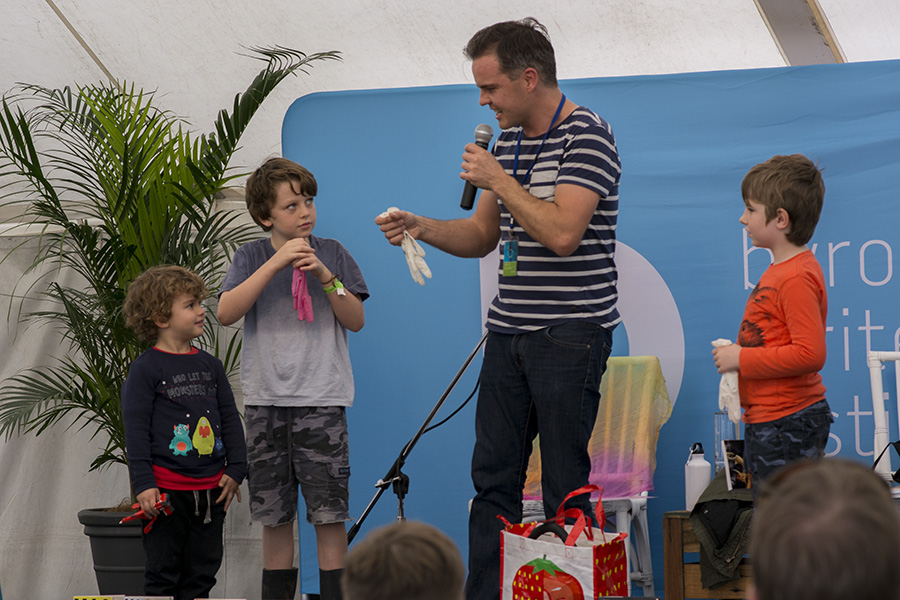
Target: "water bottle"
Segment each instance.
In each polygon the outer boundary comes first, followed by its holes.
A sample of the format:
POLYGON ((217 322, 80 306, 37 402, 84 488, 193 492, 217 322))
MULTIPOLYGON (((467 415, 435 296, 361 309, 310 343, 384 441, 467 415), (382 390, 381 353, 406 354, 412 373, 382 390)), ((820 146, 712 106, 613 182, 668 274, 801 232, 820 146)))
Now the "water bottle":
POLYGON ((740 431, 738 425, 730 420, 729 413, 720 411, 714 413, 715 446, 714 447, 714 474, 718 473, 725 465, 725 455, 722 441, 740 439, 740 431))
POLYGON ((691 447, 689 458, 685 465, 685 488, 686 510, 691 511, 702 493, 710 483, 711 475, 711 464, 705 459, 702 444, 698 442, 693 444, 691 447))

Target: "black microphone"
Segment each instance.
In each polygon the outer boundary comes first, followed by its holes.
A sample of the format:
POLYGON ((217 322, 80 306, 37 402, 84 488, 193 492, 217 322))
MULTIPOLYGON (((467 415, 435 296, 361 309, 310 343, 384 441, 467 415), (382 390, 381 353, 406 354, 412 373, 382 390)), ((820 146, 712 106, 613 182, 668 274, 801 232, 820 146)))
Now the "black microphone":
MULTIPOLYGON (((486 150, 493 136, 493 130, 488 124, 481 124, 476 127, 474 134, 475 136, 475 144, 486 150)), ((460 204, 460 207, 465 210, 472 210, 477 189, 471 182, 466 181, 460 204)))

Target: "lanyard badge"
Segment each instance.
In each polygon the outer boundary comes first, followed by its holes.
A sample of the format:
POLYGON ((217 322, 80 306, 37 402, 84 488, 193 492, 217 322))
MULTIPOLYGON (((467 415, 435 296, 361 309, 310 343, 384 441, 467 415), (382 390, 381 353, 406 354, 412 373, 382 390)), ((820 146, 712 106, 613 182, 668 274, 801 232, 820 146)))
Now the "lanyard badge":
POLYGON ((517 238, 511 235, 511 237, 503 242, 502 275, 506 277, 512 277, 517 275, 518 240, 517 238))

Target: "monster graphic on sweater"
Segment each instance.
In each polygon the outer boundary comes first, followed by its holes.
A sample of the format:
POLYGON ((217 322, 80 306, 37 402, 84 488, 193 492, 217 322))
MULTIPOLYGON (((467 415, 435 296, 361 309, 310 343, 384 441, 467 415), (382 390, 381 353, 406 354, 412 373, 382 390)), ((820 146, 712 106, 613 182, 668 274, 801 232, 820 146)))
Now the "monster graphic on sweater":
POLYGON ((161 471, 193 479, 217 478, 223 472, 240 482, 246 474, 246 452, 241 422, 221 361, 201 350, 188 354, 170 354, 151 347, 132 363, 122 394, 129 468, 135 493, 154 487, 160 487, 158 479, 161 471))
POLYGON ((168 447, 173 451, 175 455, 187 456, 188 452, 193 449, 191 439, 188 434, 189 432, 189 426, 184 424, 178 424, 174 426, 174 436, 168 447))

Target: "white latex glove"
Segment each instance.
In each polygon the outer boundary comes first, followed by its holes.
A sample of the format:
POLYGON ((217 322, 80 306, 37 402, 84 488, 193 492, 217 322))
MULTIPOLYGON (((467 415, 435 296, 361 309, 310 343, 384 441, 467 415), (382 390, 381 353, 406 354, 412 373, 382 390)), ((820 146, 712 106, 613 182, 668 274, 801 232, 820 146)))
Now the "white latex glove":
MULTIPOLYGON (((741 411, 738 387, 738 375, 736 371, 733 371, 722 374, 719 387, 719 410, 727 410, 729 418, 734 424, 740 422, 741 411)), ((714 347, 726 346, 732 344, 731 340, 719 338, 711 342, 714 347)))
MULTIPOLYGON (((401 247, 404 253, 413 280, 424 286, 424 277, 431 278, 432 274, 424 259, 425 251, 417 241, 410 235, 408 231, 404 231, 401 247)), ((392 212, 398 211, 398 207, 391 207, 379 216, 386 216, 392 212)))

